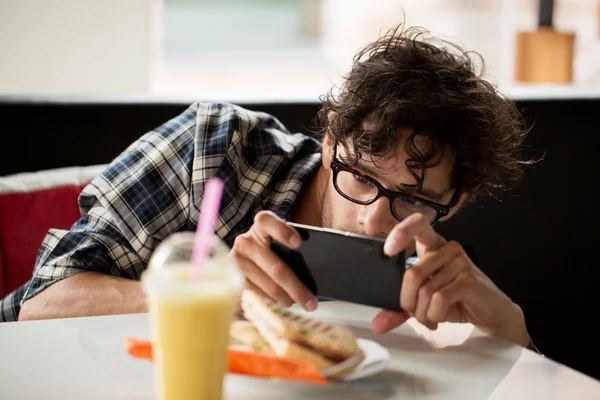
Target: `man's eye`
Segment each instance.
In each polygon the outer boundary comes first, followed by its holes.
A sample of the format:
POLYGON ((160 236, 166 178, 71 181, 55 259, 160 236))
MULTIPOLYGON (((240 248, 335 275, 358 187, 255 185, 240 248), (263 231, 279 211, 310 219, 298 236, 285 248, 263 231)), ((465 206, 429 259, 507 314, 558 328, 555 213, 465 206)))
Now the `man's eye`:
POLYGON ((361 176, 356 174, 353 174, 354 179, 360 183, 360 184, 371 185, 371 184, 368 180, 361 176))
POLYGON ((402 201, 414 206, 419 207, 421 207, 425 205, 424 203, 415 198, 409 197, 402 197, 401 199, 402 201))

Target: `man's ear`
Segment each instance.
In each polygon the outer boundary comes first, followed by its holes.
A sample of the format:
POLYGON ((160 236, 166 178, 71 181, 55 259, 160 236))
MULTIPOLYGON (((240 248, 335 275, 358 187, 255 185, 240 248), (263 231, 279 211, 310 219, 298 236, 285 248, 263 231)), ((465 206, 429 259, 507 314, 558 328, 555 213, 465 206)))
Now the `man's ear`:
POLYGON ((333 146, 333 140, 330 131, 326 130, 323 140, 322 147, 322 164, 324 168, 328 170, 330 166, 332 158, 333 146))
POLYGON ((440 218, 439 222, 441 222, 445 221, 449 219, 460 209, 461 205, 465 202, 468 197, 468 193, 462 193, 459 198, 455 206, 452 208, 447 216, 440 218))

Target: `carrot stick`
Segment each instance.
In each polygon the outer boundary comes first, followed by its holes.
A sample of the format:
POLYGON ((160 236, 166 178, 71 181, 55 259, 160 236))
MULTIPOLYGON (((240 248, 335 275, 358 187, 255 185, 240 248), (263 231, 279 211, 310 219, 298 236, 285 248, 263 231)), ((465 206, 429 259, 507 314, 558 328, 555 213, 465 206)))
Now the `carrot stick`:
POLYGON ((325 385, 329 382, 322 376, 319 369, 314 364, 296 360, 274 356, 270 355, 239 350, 228 349, 228 373, 246 374, 263 377, 275 377, 285 379, 304 381, 325 385))
POLYGON ((142 340, 131 338, 126 338, 126 345, 128 354, 136 358, 145 359, 152 361, 153 360, 152 345, 150 341, 142 340))
MULTIPOLYGON (((228 361, 228 372, 234 374, 240 374, 256 376, 268 378, 277 378, 308 382, 324 385, 328 384, 327 379, 323 377, 320 371, 316 365, 307 362, 264 354, 234 349, 229 348, 227 353, 228 361)), ((150 341, 131 338, 126 338, 126 344, 127 352, 133 357, 153 361, 152 345, 150 341)))

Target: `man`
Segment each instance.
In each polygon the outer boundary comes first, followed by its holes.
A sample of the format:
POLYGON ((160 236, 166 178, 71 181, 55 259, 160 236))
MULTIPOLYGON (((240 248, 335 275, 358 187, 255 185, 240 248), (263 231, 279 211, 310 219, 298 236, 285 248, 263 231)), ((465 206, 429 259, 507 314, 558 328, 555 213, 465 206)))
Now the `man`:
POLYGON ((79 201, 83 217, 69 231, 50 230, 40 250, 32 280, 5 299, 0 308, 5 319, 36 319, 146 311, 139 279, 155 246, 175 231, 194 230, 205 180, 215 175, 226 183, 216 234, 232 246, 231 255, 251 286, 287 307, 295 302, 309 310, 317 308, 317 299, 269 249, 270 237, 296 248, 301 238, 285 221, 328 227, 386 238, 385 251, 391 256, 405 249, 419 259, 405 274, 399 301, 404 312, 381 311, 373 321, 373 331, 386 332, 413 317, 433 330, 442 321, 470 322, 484 330, 526 347, 530 342, 522 310, 491 282, 466 254, 462 246, 437 235, 433 224, 451 218, 466 201, 500 190, 519 179, 523 162, 519 158, 519 149, 526 132, 514 104, 502 98, 489 83, 479 77, 465 50, 428 37, 420 29, 394 30, 359 52, 339 94, 328 93, 319 115, 324 127, 322 141, 289 131, 274 117, 228 104, 195 103, 182 114, 137 140, 82 192, 79 201))

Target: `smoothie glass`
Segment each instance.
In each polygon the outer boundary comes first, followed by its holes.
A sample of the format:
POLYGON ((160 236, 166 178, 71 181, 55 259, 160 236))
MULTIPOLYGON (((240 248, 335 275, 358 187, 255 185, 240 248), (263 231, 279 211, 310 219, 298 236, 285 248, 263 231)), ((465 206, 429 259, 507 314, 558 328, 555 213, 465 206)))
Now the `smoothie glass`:
POLYGON ((203 264, 202 277, 199 283, 190 281, 192 265, 191 260, 195 236, 194 232, 179 232, 170 236, 157 247, 151 258, 147 269, 142 275, 142 284, 148 303, 153 351, 156 398, 164 400, 176 399, 180 400, 195 399, 220 400, 222 395, 230 326, 243 283, 243 278, 235 264, 228 256, 229 248, 214 235, 211 240, 210 253, 203 264))

